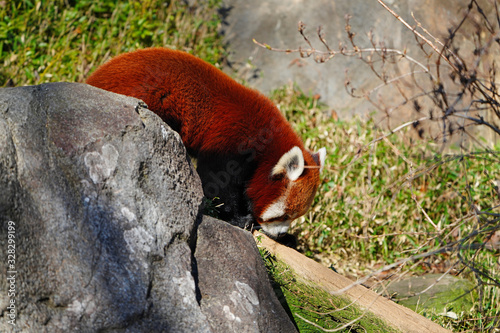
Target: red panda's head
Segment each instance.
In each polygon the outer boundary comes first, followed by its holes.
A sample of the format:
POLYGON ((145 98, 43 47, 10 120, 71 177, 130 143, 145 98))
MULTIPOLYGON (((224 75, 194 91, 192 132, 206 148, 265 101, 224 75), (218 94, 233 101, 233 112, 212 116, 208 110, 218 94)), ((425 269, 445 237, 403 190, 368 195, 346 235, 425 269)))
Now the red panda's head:
POLYGON ((264 167, 256 172, 248 187, 247 194, 252 203, 254 216, 264 232, 274 237, 278 237, 286 233, 292 221, 305 214, 311 205, 320 182, 320 173, 324 165, 326 151, 324 147, 314 154, 295 146, 283 155, 271 169, 264 167))

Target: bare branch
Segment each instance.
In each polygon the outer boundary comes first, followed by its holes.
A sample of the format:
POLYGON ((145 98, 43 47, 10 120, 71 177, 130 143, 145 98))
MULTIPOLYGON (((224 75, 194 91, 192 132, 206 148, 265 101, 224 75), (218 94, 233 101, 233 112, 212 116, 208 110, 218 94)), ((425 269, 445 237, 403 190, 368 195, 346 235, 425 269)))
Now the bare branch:
POLYGON ((338 51, 333 50, 325 51, 321 51, 317 50, 311 46, 309 49, 297 48, 299 49, 283 49, 275 48, 266 43, 262 43, 253 38, 253 42, 257 45, 266 49, 277 52, 290 53, 299 53, 303 59, 311 56, 312 54, 316 54, 322 56, 321 59, 328 59, 320 62, 324 62, 331 59, 336 55, 353 56, 359 55, 362 53, 371 53, 375 52, 382 53, 389 53, 401 56, 401 58, 406 59, 421 68, 423 72, 432 75, 432 74, 426 66, 412 57, 406 54, 406 51, 396 50, 398 49, 376 48, 368 48, 348 50, 341 46, 338 51))
MULTIPOLYGON (((399 21, 406 27, 410 30, 417 36, 423 40, 442 58, 456 71, 460 70, 449 60, 449 59, 445 57, 441 51, 430 41, 426 38, 414 28, 407 23, 402 17, 395 12, 386 4, 381 0, 376 0, 388 11, 399 21)), ((439 43, 457 60, 455 61, 459 62, 462 66, 463 64, 460 58, 440 42, 439 43)))

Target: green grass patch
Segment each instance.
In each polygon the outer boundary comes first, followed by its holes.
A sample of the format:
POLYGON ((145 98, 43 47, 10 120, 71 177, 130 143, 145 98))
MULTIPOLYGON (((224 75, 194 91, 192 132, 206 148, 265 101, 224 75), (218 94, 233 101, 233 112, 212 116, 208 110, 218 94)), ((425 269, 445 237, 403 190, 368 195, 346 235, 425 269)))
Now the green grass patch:
POLYGON ((148 0, 144 1, 88 0, 69 1, 65 0, 49 1, 26 1, 7 1, 5 5, 0 7, 0 73, 0 86, 13 85, 30 85, 57 81, 83 82, 96 67, 118 54, 148 47, 163 46, 186 51, 195 54, 213 64, 218 63, 224 54, 221 39, 217 33, 221 21, 217 11, 220 0, 201 1, 199 6, 187 6, 183 1, 166 1, 148 0))
POLYGON ((263 258, 274 288, 280 300, 289 314, 293 319, 300 332, 319 332, 322 328, 326 330, 340 329, 338 332, 398 332, 370 313, 363 311, 347 299, 339 296, 333 296, 322 289, 318 287, 310 285, 304 282, 285 264, 272 255, 265 251, 261 250, 261 254, 263 258))

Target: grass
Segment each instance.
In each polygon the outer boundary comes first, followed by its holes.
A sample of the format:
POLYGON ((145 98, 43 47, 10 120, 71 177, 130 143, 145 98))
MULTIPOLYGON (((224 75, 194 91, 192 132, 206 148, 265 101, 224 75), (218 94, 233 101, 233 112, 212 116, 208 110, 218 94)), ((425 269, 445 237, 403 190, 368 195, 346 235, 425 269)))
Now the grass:
MULTIPOLYGON (((328 158, 321 188, 309 213, 295 222, 292 231, 298 236, 300 250, 307 255, 333 267, 342 274, 356 278, 367 275, 385 265, 444 247, 449 249, 418 259, 410 260, 394 269, 388 274, 421 274, 448 270, 476 283, 478 296, 471 311, 461 314, 456 320, 428 311, 424 314, 446 327, 458 331, 486 330, 498 325, 500 298, 498 286, 491 283, 491 278, 500 279, 499 248, 486 246, 498 228, 496 220, 500 201, 498 192, 500 149, 463 151, 452 147, 446 155, 438 154, 439 148, 412 135, 411 130, 401 131, 384 139, 373 142, 384 134, 373 122, 362 119, 335 122, 326 106, 313 96, 306 96, 293 86, 287 86, 271 94, 273 99, 303 138, 310 149, 327 148, 328 158)), ((117 54, 149 46, 164 46, 188 51, 218 66, 225 54, 223 44, 217 32, 221 22, 217 12, 220 1, 210 0, 191 8, 180 1, 127 1, 105 0, 7 1, 0 1, 0 86, 29 85, 58 81, 81 82, 98 66, 117 54)), ((280 286, 293 286, 293 280, 280 280, 279 266, 267 265, 280 286)), ((385 273, 381 272, 374 277, 383 278, 385 273)))
POLYGON ((481 294, 471 310, 454 320, 430 311, 424 314, 446 327, 458 331, 481 328, 486 329, 498 322, 500 305, 499 290, 486 275, 498 281, 500 275, 498 247, 489 249, 485 245, 498 227, 500 199, 497 182, 499 178, 500 147, 485 151, 472 150, 468 153, 452 146, 446 155, 437 153, 440 147, 414 138, 410 130, 395 134, 378 141, 384 134, 371 120, 335 121, 330 117, 328 109, 312 96, 307 96, 291 85, 273 92, 272 98, 306 142, 306 146, 313 151, 324 146, 328 149, 327 167, 323 174, 323 183, 309 213, 295 221, 291 231, 299 238, 299 250, 331 267, 344 275, 359 279, 386 265, 427 252, 445 249, 420 259, 410 260, 387 273, 381 272, 374 278, 383 278, 388 274, 405 275, 447 271, 476 283, 481 294))
POLYGON ((219 62, 224 52, 221 41, 217 34, 220 20, 217 14, 218 0, 210 0, 197 7, 189 7, 178 1, 158 1, 150 0, 142 1, 88 0, 70 1, 66 0, 46 1, 2 1, 0 5, 0 80, 0 86, 13 85, 29 85, 58 81, 83 82, 92 70, 117 54, 151 46, 165 46, 193 53, 214 64, 219 62))
POLYGON ((364 311, 351 303, 348 299, 340 297, 334 297, 322 289, 316 286, 307 284, 298 276, 285 264, 264 250, 260 249, 261 253, 270 276, 273 287, 276 291, 277 295, 281 295, 280 300, 291 316, 296 324, 300 332, 316 332, 320 331, 319 327, 329 330, 339 329, 339 332, 397 332, 382 321, 371 314, 364 311))

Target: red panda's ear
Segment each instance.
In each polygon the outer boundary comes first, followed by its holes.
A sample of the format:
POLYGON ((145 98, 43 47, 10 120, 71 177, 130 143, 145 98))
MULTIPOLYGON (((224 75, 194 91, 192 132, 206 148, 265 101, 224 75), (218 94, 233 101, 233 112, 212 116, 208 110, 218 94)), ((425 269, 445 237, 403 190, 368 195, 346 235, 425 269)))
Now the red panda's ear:
POLYGON ((292 181, 297 180, 304 171, 304 159, 303 154, 300 148, 295 145, 291 150, 285 153, 274 167, 271 173, 272 177, 280 175, 285 175, 292 181))
POLYGON ((322 172, 325 162, 326 154, 326 150, 323 146, 323 148, 320 148, 317 152, 313 153, 312 152, 312 156, 317 165, 320 166, 320 173, 322 172))

